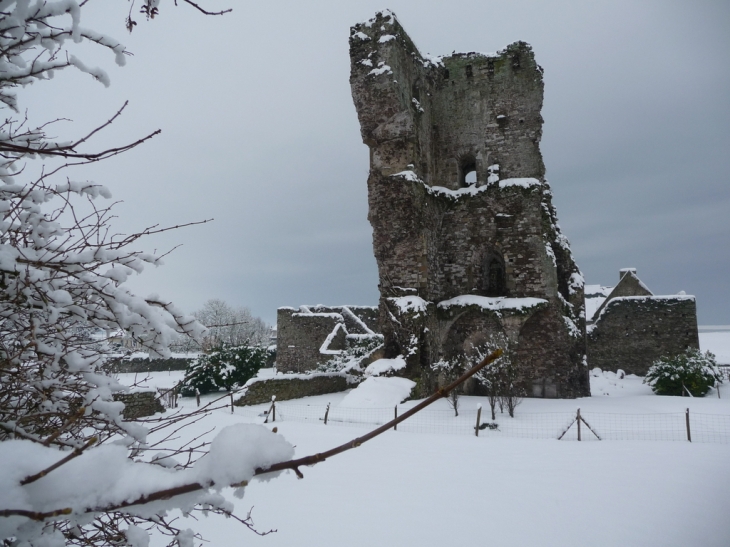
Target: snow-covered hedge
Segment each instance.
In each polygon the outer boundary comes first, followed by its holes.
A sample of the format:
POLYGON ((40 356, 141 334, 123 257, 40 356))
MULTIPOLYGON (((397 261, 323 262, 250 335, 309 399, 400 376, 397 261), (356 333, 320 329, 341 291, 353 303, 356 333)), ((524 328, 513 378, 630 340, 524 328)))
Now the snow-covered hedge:
POLYGON ((686 396, 688 392, 693 396, 703 396, 717 383, 722 383, 720 372, 715 361, 715 356, 708 351, 703 354, 698 349, 688 348, 685 353, 674 356, 666 356, 656 360, 647 373, 644 382, 652 387, 653 391, 660 395, 686 396))
POLYGON ((185 378, 180 391, 182 396, 193 396, 197 393, 204 394, 222 390, 229 391, 237 387, 243 387, 247 381, 256 376, 259 370, 267 364, 268 351, 265 347, 247 345, 235 346, 222 345, 222 347, 202 355, 188 366, 185 378))

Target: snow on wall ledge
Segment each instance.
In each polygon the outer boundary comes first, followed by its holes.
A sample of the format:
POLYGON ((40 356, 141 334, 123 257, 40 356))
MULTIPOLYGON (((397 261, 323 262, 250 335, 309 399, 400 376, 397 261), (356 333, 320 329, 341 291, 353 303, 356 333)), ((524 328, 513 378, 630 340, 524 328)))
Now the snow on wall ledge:
POLYGON ((412 295, 407 296, 388 298, 388 301, 396 305, 401 313, 408 313, 412 312, 417 313, 426 312, 429 302, 418 296, 412 295))
POLYGON ((455 199, 476 195, 491 190, 512 188, 516 187, 529 189, 542 187, 543 183, 539 179, 528 177, 518 178, 498 179, 492 184, 466 186, 455 190, 440 186, 431 186, 427 184, 412 170, 407 170, 391 175, 392 178, 398 178, 422 184, 430 194, 455 199))
POLYGON ((483 309, 491 311, 498 311, 509 310, 520 311, 529 309, 548 304, 547 300, 539 298, 533 298, 529 297, 523 298, 493 297, 489 297, 473 295, 462 295, 445 301, 439 302, 437 306, 442 309, 448 309, 454 307, 458 307, 477 306, 483 309))

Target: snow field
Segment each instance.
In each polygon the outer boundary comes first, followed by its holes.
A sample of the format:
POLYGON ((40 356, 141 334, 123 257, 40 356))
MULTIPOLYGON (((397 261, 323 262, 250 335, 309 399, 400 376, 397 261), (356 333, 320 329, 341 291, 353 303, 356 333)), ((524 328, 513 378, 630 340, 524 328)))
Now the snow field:
MULTIPOLYGON (((482 421, 490 421, 489 408, 484 398, 463 397, 459 419, 443 400, 438 402, 434 411, 443 425, 464 419, 464 434, 410 433, 406 422, 363 445, 310 468, 302 468, 303 481, 288 471, 269 483, 255 480, 246 488, 244 500, 234 500, 230 489, 222 491, 236 506, 236 514, 245 515, 251 507, 258 530, 278 529, 278 533, 257 537, 235 522, 213 517, 184 525, 202 533, 214 546, 241 543, 271 547, 313 544, 324 547, 388 545, 441 545, 476 541, 500 544, 554 546, 682 546, 725 547, 730 544, 730 525, 725 514, 730 502, 730 444, 653 441, 620 441, 584 442, 511 438, 486 430, 473 437, 473 418, 478 403, 483 405, 482 421)), ((688 406, 692 414, 710 414, 730 419, 730 387, 720 400, 713 391, 705 398, 658 397, 634 375, 622 379, 613 373, 593 371, 591 378, 593 397, 574 400, 526 400, 517 409, 515 419, 497 416, 502 431, 528 416, 558 414, 571 417, 578 406, 594 428, 590 413, 623 416, 660 416, 683 413, 688 406)), ((317 453, 359 437, 374 426, 333 421, 337 411, 381 412, 378 408, 351 409, 339 404, 354 391, 278 403, 276 428, 295 448, 295 458, 317 453), (312 418, 307 424, 286 413, 308 408, 312 418), (332 407, 327 427, 321 419, 328 401, 332 407)), ((267 405, 218 410, 183 432, 185 438, 240 422, 262 423, 267 405)), ((181 399, 183 407, 196 404, 190 399, 181 399)), ((583 428, 583 440, 593 436, 583 428)), ((156 538, 152 546, 163 545, 161 538, 156 538)), ((398 405, 405 410, 415 402, 398 405)), ((393 417, 390 408, 382 419, 393 417)))

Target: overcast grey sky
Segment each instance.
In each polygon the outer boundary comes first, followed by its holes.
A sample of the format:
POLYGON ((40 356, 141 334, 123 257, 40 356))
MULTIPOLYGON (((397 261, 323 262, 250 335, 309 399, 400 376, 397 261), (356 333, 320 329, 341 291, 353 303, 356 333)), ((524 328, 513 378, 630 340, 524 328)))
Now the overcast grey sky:
POLYGON ((112 55, 83 48, 77 55, 107 69, 113 82, 109 89, 73 70, 20 91, 20 103, 35 121, 61 116, 75 120, 54 130, 61 137, 78 135, 105 120, 128 98, 129 112, 97 141, 98 146, 123 143, 160 127, 163 133, 150 143, 123 156, 78 170, 73 176, 108 184, 119 204, 117 226, 124 233, 155 223, 170 225, 213 217, 213 223, 147 239, 142 248, 163 250, 182 243, 161 268, 147 271, 130 285, 140 294, 158 292, 192 313, 208 298, 221 298, 234 305, 244 305, 273 324, 277 306, 308 304, 377 304, 377 275, 367 214, 368 148, 362 143, 349 87, 349 25, 371 18, 378 9, 391 8, 423 53, 492 52, 520 39, 530 43, 545 72, 544 132, 542 150, 561 225, 588 283, 616 284, 619 268, 631 266, 657 295, 684 291, 697 297, 700 324, 730 324, 730 2, 650 0, 572 1, 392 0, 388 6, 368 0, 242 2, 238 0, 201 0, 208 8, 234 7, 231 15, 205 18, 189 8, 163 0, 157 19, 139 24, 131 35, 124 29, 127 1, 93 0, 81 24, 119 38, 134 54, 123 69, 115 67, 112 55))

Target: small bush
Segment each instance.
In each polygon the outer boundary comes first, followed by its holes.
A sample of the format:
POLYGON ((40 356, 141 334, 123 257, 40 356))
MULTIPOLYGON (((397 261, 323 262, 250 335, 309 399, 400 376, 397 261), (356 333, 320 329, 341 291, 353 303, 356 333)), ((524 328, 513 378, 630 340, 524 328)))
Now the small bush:
POLYGON ((269 353, 266 348, 246 345, 234 346, 223 345, 201 356, 190 364, 186 371, 186 378, 181 387, 180 392, 182 396, 194 396, 197 391, 202 394, 223 390, 228 391, 242 386, 257 374, 260 368, 265 367, 269 353))
POLYGON ((663 357, 655 361, 647 373, 644 382, 652 387, 655 394, 666 395, 685 396, 688 390, 693 396, 704 396, 716 382, 722 383, 721 375, 715 361, 715 356, 708 351, 703 354, 698 349, 688 348, 684 353, 670 357, 663 357))

